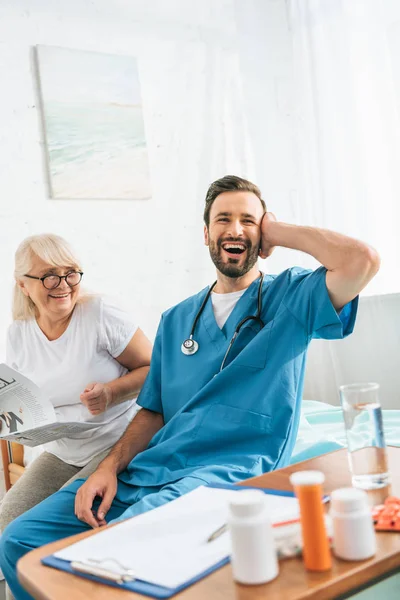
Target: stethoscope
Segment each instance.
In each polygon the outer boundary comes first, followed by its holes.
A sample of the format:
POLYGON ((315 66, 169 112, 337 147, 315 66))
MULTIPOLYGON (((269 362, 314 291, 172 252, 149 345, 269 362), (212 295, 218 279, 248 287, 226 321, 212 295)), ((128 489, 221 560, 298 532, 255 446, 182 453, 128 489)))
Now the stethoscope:
MULTIPOLYGON (((258 306, 256 315, 250 315, 241 320, 238 324, 230 341, 219 370, 220 373, 225 365, 227 358, 235 340, 244 324, 252 320, 258 322, 261 326, 261 330, 264 326, 264 323, 261 318, 262 308, 262 288, 264 277, 264 273, 260 272, 260 278, 258 292, 258 306)), ((211 286, 205 297, 195 318, 191 329, 190 336, 182 343, 181 348, 182 353, 188 356, 195 354, 199 350, 199 345, 197 341, 193 339, 194 333, 199 319, 202 314, 206 304, 217 282, 216 280, 211 286)))

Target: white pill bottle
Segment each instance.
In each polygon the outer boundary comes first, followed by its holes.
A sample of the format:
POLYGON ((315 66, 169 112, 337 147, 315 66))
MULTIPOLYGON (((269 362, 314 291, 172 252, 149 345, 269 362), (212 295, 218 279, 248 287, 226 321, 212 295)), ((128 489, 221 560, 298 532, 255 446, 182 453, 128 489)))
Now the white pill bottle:
POLYGON ((234 581, 239 583, 251 585, 263 584, 275 578, 279 571, 276 548, 271 523, 269 519, 265 495, 262 491, 254 490, 244 490, 233 493, 229 506, 228 528, 231 538, 232 549, 231 562, 234 581))
POLYGON ((370 507, 369 508, 367 494, 363 490, 352 488, 341 488, 332 492, 331 497, 331 507, 330 514, 332 518, 333 532, 333 549, 336 556, 341 559, 355 561, 360 560, 364 560, 373 556, 376 552, 376 539, 370 507))

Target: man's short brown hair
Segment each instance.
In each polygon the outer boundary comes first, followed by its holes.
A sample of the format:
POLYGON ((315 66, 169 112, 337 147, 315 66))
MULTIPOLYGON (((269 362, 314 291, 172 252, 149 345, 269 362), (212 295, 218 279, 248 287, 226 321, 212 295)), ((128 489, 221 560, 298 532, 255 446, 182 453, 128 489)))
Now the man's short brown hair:
POLYGON ((227 175, 213 182, 210 186, 207 192, 205 202, 204 217, 204 221, 207 227, 209 226, 210 218, 210 213, 211 207, 217 196, 222 193, 228 191, 246 191, 254 193, 259 198, 263 208, 264 214, 266 211, 266 205, 261 196, 261 191, 256 185, 249 181, 234 175, 227 175))

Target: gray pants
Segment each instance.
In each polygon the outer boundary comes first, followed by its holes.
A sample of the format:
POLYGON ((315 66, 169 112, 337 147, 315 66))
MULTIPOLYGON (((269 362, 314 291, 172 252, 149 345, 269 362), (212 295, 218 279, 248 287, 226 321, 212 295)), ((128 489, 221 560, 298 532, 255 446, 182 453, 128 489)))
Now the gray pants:
POLYGON ((79 478, 86 478, 95 471, 98 465, 109 452, 108 450, 97 455, 84 467, 73 466, 66 463, 52 454, 44 452, 28 467, 21 477, 6 494, 0 506, 0 531, 4 531, 5 527, 20 515, 32 508, 64 486, 79 478))

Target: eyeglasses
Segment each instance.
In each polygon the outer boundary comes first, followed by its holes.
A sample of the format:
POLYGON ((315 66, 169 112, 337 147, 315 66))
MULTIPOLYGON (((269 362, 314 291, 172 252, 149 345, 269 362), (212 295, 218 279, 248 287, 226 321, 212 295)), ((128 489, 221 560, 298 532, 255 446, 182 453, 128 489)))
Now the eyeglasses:
POLYGON ((49 290, 52 290, 60 286, 62 279, 65 279, 66 283, 71 287, 73 287, 79 284, 83 276, 83 272, 77 271, 72 271, 67 274, 68 275, 62 276, 51 274, 47 275, 43 277, 37 277, 29 275, 25 275, 25 277, 41 281, 44 287, 49 290))

